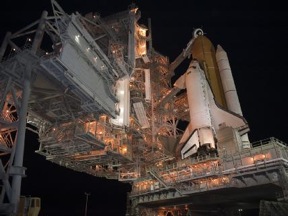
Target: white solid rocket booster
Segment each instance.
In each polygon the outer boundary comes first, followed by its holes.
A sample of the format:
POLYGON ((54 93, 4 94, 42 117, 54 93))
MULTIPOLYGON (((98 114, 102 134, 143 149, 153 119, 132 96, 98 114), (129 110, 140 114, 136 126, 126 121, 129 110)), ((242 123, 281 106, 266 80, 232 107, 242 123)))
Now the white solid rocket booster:
POLYGON ((242 116, 242 112, 237 93, 234 81, 229 62, 228 58, 226 53, 220 45, 218 45, 216 51, 216 56, 217 64, 218 66, 224 92, 227 105, 228 109, 242 116))
MULTIPOLYGON (((227 108, 231 111, 240 115, 243 116, 242 110, 240 104, 238 96, 233 77, 230 65, 227 54, 224 50, 220 45, 218 45, 216 51, 216 56, 217 64, 218 66, 224 92, 227 105, 227 108)), ((246 134, 242 135, 241 137, 242 143, 242 147, 245 148, 250 148, 250 144, 247 132, 246 134)))

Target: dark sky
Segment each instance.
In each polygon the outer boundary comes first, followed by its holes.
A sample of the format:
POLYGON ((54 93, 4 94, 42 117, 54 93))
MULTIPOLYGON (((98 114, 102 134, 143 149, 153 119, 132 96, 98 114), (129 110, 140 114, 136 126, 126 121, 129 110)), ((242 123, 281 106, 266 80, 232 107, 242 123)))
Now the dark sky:
MULTIPOLYGON (((251 130, 249 137, 251 142, 271 137, 275 137, 288 143, 287 128, 288 94, 288 62, 287 58, 288 42, 288 12, 278 3, 266 1, 255 1, 248 3, 239 0, 237 4, 226 3, 231 1, 212 1, 212 5, 207 1, 160 1, 156 0, 152 1, 135 1, 143 15, 141 21, 145 24, 150 16, 152 24, 153 45, 156 50, 169 57, 171 61, 184 49, 191 38, 193 29, 201 27, 215 46, 219 44, 225 49, 228 55, 243 113, 249 124, 251 130)), ((84 211, 85 197, 84 192, 90 192, 88 215, 123 215, 126 203, 126 194, 129 190, 129 185, 106 179, 97 178, 60 167, 49 162, 33 152, 38 148, 37 136, 29 132, 27 136, 24 166, 27 167, 27 176, 23 181, 22 194, 42 197, 42 210, 40 215, 83 215, 84 211)), ((1 42, 6 31, 14 32, 39 18, 43 10, 47 10, 51 16, 51 6, 49 0, 35 0, 23 1, 3 0, 0 10, 0 38, 1 42)), ((127 9, 129 4, 133 1, 125 0, 121 1, 117 0, 79 0, 69 1, 59 0, 58 2, 67 13, 78 11, 83 15, 88 12, 98 12, 103 16, 127 9)), ((180 73, 184 71, 176 71, 180 73)))

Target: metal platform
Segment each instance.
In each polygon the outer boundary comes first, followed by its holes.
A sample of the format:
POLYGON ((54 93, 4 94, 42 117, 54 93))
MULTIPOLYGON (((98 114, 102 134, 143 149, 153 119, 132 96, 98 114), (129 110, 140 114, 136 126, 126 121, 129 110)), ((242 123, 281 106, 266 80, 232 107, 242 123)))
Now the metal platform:
POLYGON ((173 212, 184 211, 188 209, 203 212, 207 215, 213 214, 221 209, 229 208, 233 208, 236 212, 240 209, 259 209, 260 201, 265 200, 284 201, 280 199, 286 197, 287 189, 287 167, 288 163, 287 146, 275 138, 255 143, 255 147, 247 151, 232 155, 223 154, 220 158, 216 156, 211 157, 207 156, 196 159, 182 161, 175 164, 167 164, 160 169, 152 168, 154 172, 147 171, 150 177, 142 179, 138 179, 130 195, 135 206, 141 206, 140 211, 144 211, 145 207, 151 209, 161 215, 169 211, 173 212))

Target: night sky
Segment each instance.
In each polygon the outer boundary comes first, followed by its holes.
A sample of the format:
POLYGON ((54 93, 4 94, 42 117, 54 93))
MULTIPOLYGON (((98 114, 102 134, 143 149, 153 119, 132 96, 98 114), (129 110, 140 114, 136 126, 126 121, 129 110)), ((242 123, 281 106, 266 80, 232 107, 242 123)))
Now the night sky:
MULTIPOLYGON (((142 13, 141 23, 147 24, 147 19, 151 17, 152 27, 153 47, 172 61, 179 55, 191 38, 193 29, 202 28, 206 36, 211 40, 214 45, 220 44, 228 55, 243 114, 250 126, 249 138, 251 142, 271 137, 275 137, 288 143, 287 129, 288 119, 287 115, 288 107, 287 87, 288 79, 288 62, 287 58, 288 44, 288 12, 278 3, 266 1, 254 1, 250 4, 243 1, 233 5, 227 1, 212 1, 212 5, 207 1, 162 1, 134 1, 142 13)), ((63 215, 75 216, 84 214, 85 202, 85 191, 90 193, 88 205, 88 215, 125 215, 126 201, 126 193, 130 190, 130 186, 116 181, 93 177, 83 173, 79 173, 53 164, 34 152, 38 148, 37 135, 27 131, 26 142, 26 150, 24 158, 24 165, 27 169, 27 177, 22 180, 22 195, 40 196, 42 200, 42 209, 39 215, 63 215)), ((5 0, 1 4, 0 13, 0 42, 7 31, 14 32, 40 18, 42 11, 47 10, 52 16, 50 0, 11 1, 5 0)), ((133 1, 123 0, 78 0, 70 1, 58 0, 58 2, 68 14, 77 11, 83 15, 89 12, 98 12, 103 16, 126 10, 133 1)), ((180 68, 175 73, 183 73, 185 69, 180 68)))

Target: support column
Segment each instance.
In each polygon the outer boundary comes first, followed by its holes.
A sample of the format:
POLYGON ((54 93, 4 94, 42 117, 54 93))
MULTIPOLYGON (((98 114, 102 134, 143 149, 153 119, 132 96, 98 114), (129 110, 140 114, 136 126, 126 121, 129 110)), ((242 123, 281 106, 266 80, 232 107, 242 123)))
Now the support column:
POLYGON ((23 85, 22 98, 21 102, 20 111, 16 111, 19 115, 18 122, 18 128, 16 138, 15 154, 14 161, 13 165, 10 170, 10 176, 11 174, 13 178, 12 181, 12 190, 11 199, 10 203, 13 204, 13 215, 16 215, 20 197, 21 189, 21 185, 22 177, 25 176, 25 169, 23 166, 24 149, 25 143, 26 123, 26 119, 28 108, 28 102, 30 94, 31 89, 30 85, 31 79, 31 69, 32 71, 31 65, 27 64, 26 69, 23 80, 23 85))
POLYGON ((39 49, 42 42, 43 37, 45 28, 46 26, 46 21, 48 13, 47 11, 43 11, 38 27, 33 41, 32 47, 32 51, 35 55, 38 49, 39 49))
MULTIPOLYGON (((28 62, 26 66, 26 70, 24 71, 23 84, 22 98, 21 103, 20 110, 21 111, 17 110, 18 115, 18 128, 16 137, 16 141, 14 161, 13 165, 10 169, 10 174, 13 178, 12 179, 12 191, 10 203, 13 205, 13 210, 12 215, 16 215, 17 213, 21 192, 21 185, 22 179, 25 175, 25 169, 23 166, 24 151, 25 143, 26 124, 28 108, 28 101, 30 96, 31 86, 31 75, 32 71, 31 64, 28 62)), ((33 42, 31 50, 33 54, 36 54, 41 45, 44 34, 48 12, 47 11, 43 11, 33 42)))

